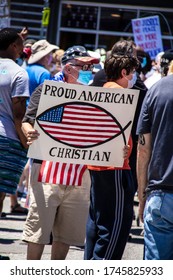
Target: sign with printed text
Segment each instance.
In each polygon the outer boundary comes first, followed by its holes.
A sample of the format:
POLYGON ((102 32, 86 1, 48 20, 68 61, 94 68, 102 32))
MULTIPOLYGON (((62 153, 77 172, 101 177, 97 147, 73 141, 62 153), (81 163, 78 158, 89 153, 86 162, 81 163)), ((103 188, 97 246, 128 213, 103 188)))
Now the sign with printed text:
POLYGON ((132 22, 132 26, 134 38, 136 45, 141 47, 146 52, 150 55, 151 59, 155 59, 155 58, 158 53, 163 51, 163 47, 162 43, 160 26, 159 17, 160 16, 153 16, 149 17, 133 19, 132 22))
POLYGON ((139 93, 139 90, 125 89, 117 89, 77 85, 47 80, 44 82, 34 127, 40 134, 39 138, 29 147, 28 153, 28 157, 33 158, 58 162, 83 164, 103 166, 114 166, 121 167, 123 164, 123 147, 128 143, 139 93))

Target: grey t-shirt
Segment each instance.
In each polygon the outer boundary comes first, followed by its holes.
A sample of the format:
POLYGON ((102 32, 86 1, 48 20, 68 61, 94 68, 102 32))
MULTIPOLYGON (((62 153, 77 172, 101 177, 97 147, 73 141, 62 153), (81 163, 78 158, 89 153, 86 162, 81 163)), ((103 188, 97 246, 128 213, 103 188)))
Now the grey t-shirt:
POLYGON ((29 97, 29 80, 27 72, 23 68, 16 64, 13 60, 9 59, 0 58, 0 135, 3 136, 13 139, 20 141, 19 140, 16 131, 13 119, 12 104, 12 98, 17 97, 29 97))
POLYGON ((161 189, 173 192, 173 120, 172 122, 173 114, 173 75, 168 75, 160 80, 149 89, 144 101, 140 115, 137 128, 137 134, 144 134, 151 133, 152 145, 152 152, 148 170, 148 190, 161 189))

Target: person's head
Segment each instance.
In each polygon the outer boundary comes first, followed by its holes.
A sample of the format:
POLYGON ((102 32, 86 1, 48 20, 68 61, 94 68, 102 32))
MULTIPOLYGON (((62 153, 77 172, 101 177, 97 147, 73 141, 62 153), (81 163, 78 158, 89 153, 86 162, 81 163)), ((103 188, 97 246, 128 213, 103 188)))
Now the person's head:
POLYGON ((87 51, 83 46, 75 46, 68 48, 64 53, 62 57, 61 62, 63 68, 63 72, 64 72, 66 82, 71 83, 79 84, 83 84, 87 85, 89 83, 92 78, 92 72, 94 65, 92 64, 97 64, 99 61, 99 59, 95 57, 91 57, 89 53, 87 51))
POLYGON ((132 88, 136 81, 136 70, 139 66, 139 62, 136 56, 133 55, 133 53, 120 54, 120 53, 113 53, 106 59, 104 67, 106 74, 108 82, 109 81, 115 82, 124 88, 132 88))
POLYGON ((159 52, 156 56, 153 62, 153 69, 158 72, 161 73, 161 68, 160 64, 161 62, 161 58, 164 53, 165 52, 159 52))
POLYGON ((18 57, 20 57, 23 52, 23 40, 20 34, 16 29, 12 28, 4 28, 0 30, 0 57, 7 58, 9 58, 15 61, 18 57))
POLYGON ((172 60, 169 65, 169 66, 168 70, 167 75, 173 74, 173 60, 172 60))
POLYGON ((37 41, 33 39, 28 39, 24 41, 23 44, 23 51, 20 57, 18 59, 17 57, 16 63, 21 66, 23 65, 24 61, 25 61, 27 65, 28 60, 31 55, 31 46, 37 41))
POLYGON ((31 38, 32 39, 26 39, 23 44, 24 45, 23 52, 25 56, 25 60, 28 60, 31 55, 31 48, 34 43, 36 43, 36 40, 31 38))
POLYGON ((61 62, 61 59, 65 51, 62 49, 57 49, 59 50, 55 50, 53 53, 53 59, 56 64, 57 61, 60 65, 61 62))
POLYGON ((126 40, 122 39, 118 41, 113 45, 113 46, 111 50, 111 54, 117 54, 121 55, 130 54, 136 56, 136 46, 134 42, 135 41, 130 40, 126 40))
POLYGON ((152 62, 151 58, 149 54, 139 47, 136 48, 137 57, 140 62, 140 67, 138 68, 138 72, 143 74, 144 76, 151 70, 152 66, 152 62))
POLYGON ((173 59, 173 49, 168 49, 170 50, 165 51, 163 55, 162 55, 160 60, 161 72, 162 76, 166 76, 168 73, 168 71, 170 63, 173 59))
POLYGON ((59 50, 55 50, 52 55, 53 55, 52 64, 52 72, 56 72, 55 73, 59 71, 61 71, 62 67, 61 69, 61 59, 65 51, 62 49, 57 49, 59 50))
POLYGON ((94 51, 97 52, 100 56, 100 62, 104 63, 106 58, 106 50, 103 48, 99 48, 94 51))
POLYGON ((48 69, 51 63, 52 59, 52 54, 53 50, 59 49, 59 47, 55 45, 50 44, 48 41, 43 39, 36 42, 31 46, 31 54, 28 60, 28 64, 35 64, 35 63, 43 65, 44 67, 48 69))

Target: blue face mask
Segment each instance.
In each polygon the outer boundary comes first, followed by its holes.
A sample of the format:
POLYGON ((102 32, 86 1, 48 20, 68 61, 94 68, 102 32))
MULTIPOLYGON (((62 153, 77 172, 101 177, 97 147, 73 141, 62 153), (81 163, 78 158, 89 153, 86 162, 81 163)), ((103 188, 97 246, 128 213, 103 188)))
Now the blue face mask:
POLYGON ((131 80, 129 80, 125 77, 128 81, 128 85, 127 88, 132 88, 136 82, 137 78, 136 72, 134 72, 131 80))
POLYGON ((77 82, 81 84, 88 85, 89 83, 92 79, 92 71, 85 71, 81 70, 79 71, 79 75, 77 81, 77 82))

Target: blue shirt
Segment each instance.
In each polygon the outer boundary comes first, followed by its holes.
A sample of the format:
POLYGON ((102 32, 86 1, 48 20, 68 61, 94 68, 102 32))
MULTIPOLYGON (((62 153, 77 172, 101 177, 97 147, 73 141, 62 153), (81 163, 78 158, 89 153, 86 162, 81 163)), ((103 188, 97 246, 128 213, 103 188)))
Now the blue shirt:
POLYGON ((45 79, 46 80, 50 80, 51 79, 51 75, 49 71, 43 66, 38 64, 29 64, 28 66, 27 64, 26 71, 28 72, 29 78, 29 87, 30 95, 32 94, 36 87, 43 83, 45 79))

